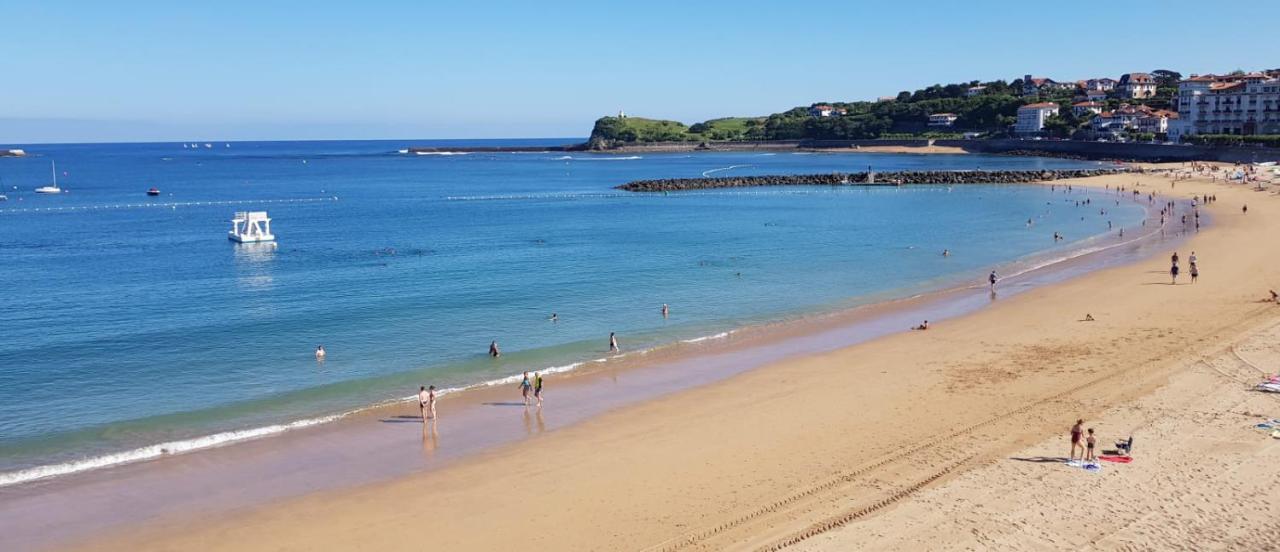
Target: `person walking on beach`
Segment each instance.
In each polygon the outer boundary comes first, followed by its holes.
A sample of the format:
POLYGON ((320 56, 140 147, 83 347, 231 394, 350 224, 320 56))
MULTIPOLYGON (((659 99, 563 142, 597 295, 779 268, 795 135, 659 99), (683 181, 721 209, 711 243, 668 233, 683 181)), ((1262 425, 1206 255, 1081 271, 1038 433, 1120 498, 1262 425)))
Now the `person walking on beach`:
POLYGON ((1072 461, 1076 459, 1077 450, 1078 448, 1083 456, 1084 451, 1081 442, 1083 431, 1082 427, 1083 423, 1083 419, 1078 419, 1076 423, 1072 426, 1070 431, 1071 445, 1071 451, 1069 457, 1069 461, 1072 461))
POLYGON ((1179 262, 1179 257, 1176 251, 1172 254, 1171 258, 1171 262, 1173 266, 1177 266, 1179 262))
POLYGON ((420 390, 418 394, 418 398, 420 410, 420 415, 425 424, 427 418, 426 414, 428 411, 428 405, 431 399, 429 394, 425 386, 420 386, 420 390))
POLYGON ((1189 265, 1193 268, 1197 266, 1197 255, 1193 250, 1188 258, 1189 265))
POLYGON ((1176 285, 1176 280, 1179 273, 1179 267, 1176 263, 1171 266, 1170 270, 1171 278, 1171 285, 1176 285))
POLYGON ((489 355, 494 358, 500 357, 501 353, 498 346, 496 340, 492 340, 489 349, 489 355))
POLYGON ((609 336, 609 351, 615 353, 620 351, 619 345, 614 332, 611 332, 609 336))
POLYGON ((522 380, 519 385, 521 391, 524 404, 527 408, 529 404, 529 397, 532 387, 528 372, 524 372, 522 380))
POLYGON ((1242 206, 1242 214, 1247 214, 1248 209, 1247 204, 1242 206))
POLYGON ((1197 265, 1191 262, 1190 267, 1190 277, 1193 284, 1197 281, 1199 273, 1197 265))
POLYGON ((990 273, 988 278, 991 290, 994 291, 995 286, 998 281, 998 276, 994 270, 990 273))
POLYGON ((542 405, 542 399, 541 395, 543 386, 543 379, 540 373, 534 373, 534 395, 538 406, 541 407, 542 405))

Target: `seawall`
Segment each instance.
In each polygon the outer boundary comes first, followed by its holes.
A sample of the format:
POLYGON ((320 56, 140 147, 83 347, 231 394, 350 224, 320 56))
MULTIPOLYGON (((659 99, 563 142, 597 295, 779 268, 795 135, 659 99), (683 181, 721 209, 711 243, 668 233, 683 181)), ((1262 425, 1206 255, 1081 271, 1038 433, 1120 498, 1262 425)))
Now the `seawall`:
POLYGON ((810 186, 817 185, 840 186, 890 186, 920 184, 1009 184, 1038 182, 1124 173, 1129 169, 1096 169, 1090 170, 1026 171, 923 171, 836 173, 799 175, 771 175, 639 180, 620 185, 616 189, 634 192, 661 192, 706 189, 771 186, 810 186))

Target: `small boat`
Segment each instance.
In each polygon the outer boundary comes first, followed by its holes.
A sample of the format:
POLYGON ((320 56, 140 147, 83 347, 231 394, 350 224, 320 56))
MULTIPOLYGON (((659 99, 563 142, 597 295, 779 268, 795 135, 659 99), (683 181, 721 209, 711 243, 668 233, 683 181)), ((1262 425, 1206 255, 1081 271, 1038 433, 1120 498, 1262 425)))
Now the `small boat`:
POLYGON ((37 193, 46 194, 58 194, 62 192, 57 183, 56 165, 57 164, 51 161, 53 182, 51 185, 40 187, 33 190, 37 193))
POLYGON ((205 148, 208 149, 212 148, 212 145, 209 143, 205 143, 205 148))
POLYGON ((267 211, 258 211, 256 212, 236 212, 232 222, 233 226, 228 235, 229 240, 239 243, 247 243, 270 242, 276 240, 271 232, 271 220, 267 215, 267 211))
POLYGON ((153 187, 149 189, 148 189, 146 193, 149 196, 159 196, 161 191, 157 188, 153 187))

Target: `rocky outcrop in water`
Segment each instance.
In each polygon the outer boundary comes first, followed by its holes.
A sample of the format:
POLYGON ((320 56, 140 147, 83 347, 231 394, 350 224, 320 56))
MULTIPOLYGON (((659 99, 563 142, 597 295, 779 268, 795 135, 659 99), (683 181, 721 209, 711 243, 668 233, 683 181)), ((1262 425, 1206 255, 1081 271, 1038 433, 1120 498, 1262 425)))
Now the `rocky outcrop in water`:
POLYGON ((1027 183, 1087 177, 1128 172, 1128 169, 1089 169, 1081 170, 1025 171, 910 171, 874 173, 839 173, 796 175, 774 175, 640 180, 617 186, 616 189, 635 192, 660 192, 705 189, 773 186, 811 186, 815 185, 846 186, 887 186, 921 184, 1008 184, 1027 183))

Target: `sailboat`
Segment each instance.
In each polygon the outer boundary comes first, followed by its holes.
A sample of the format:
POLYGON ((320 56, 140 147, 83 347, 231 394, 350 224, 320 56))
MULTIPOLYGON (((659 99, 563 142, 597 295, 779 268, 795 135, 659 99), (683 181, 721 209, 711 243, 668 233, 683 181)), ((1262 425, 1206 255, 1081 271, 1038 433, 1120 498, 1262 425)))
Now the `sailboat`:
POLYGON ((51 185, 40 187, 33 190, 37 193, 46 194, 58 194, 63 191, 57 186, 56 163, 51 161, 53 181, 51 185))

